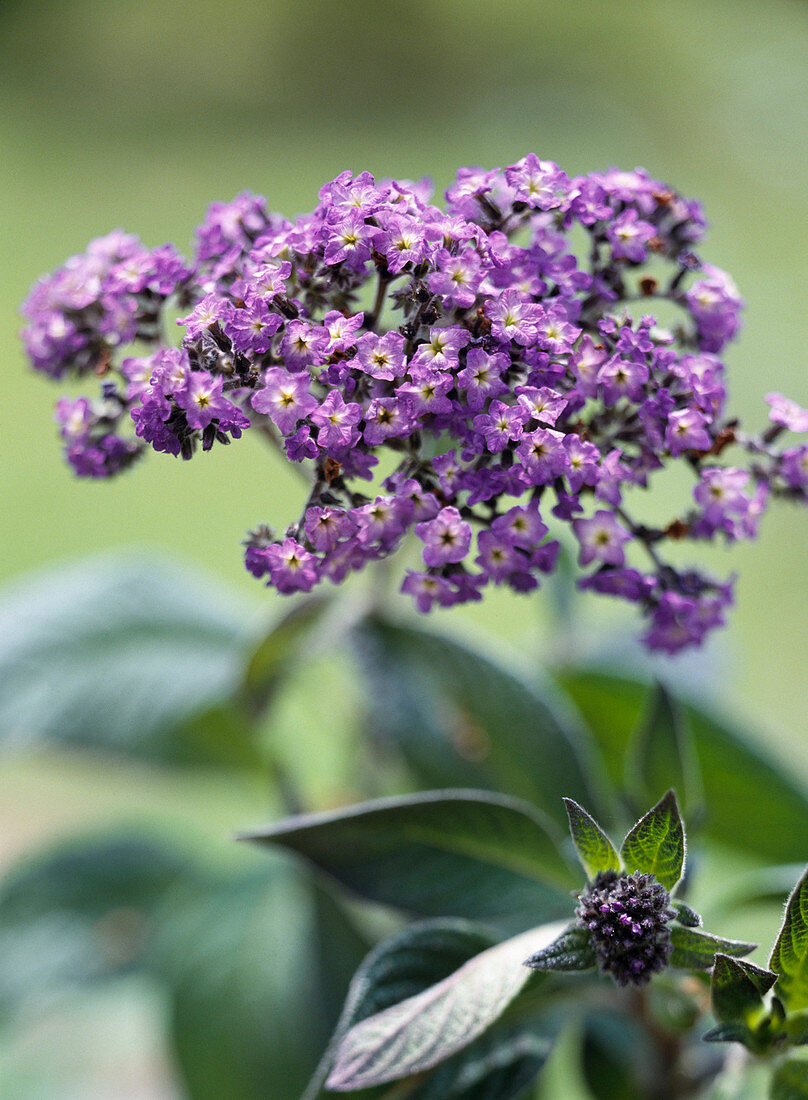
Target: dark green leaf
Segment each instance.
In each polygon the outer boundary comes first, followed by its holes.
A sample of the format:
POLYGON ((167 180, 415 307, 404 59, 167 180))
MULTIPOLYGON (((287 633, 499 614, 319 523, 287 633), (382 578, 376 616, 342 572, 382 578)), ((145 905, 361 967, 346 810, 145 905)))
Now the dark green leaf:
POLYGON ((458 1052, 487 1031, 528 984, 538 984, 544 976, 531 972, 522 963, 530 948, 551 942, 561 930, 557 924, 533 929, 492 947, 471 959, 439 983, 362 1021, 350 1029, 341 1042, 326 1086, 336 1091, 347 1091, 391 1081, 430 1069, 458 1052))
POLYGON ((640 805, 645 804, 659 791, 671 787, 677 790, 686 809, 691 813, 701 804, 701 783, 691 738, 682 709, 663 684, 657 683, 652 690, 639 725, 629 744, 626 774, 627 789, 635 794, 640 805))
POLYGON ((494 920, 502 927, 525 928, 539 918, 557 917, 570 912, 569 890, 575 878, 560 855, 551 825, 528 804, 483 792, 446 791, 366 803, 333 812, 292 818, 246 835, 244 839, 279 845, 302 855, 350 889, 367 898, 424 916, 467 916, 481 921, 494 920))
POLYGON ((670 789, 663 797, 628 833, 621 848, 621 857, 628 873, 639 871, 653 874, 668 891, 672 891, 682 876, 685 856, 685 846, 684 831, 675 796, 670 789))
POLYGON ((556 940, 532 955, 525 961, 525 965, 530 968, 545 971, 579 971, 593 968, 596 963, 595 953, 591 943, 591 937, 589 931, 578 924, 572 924, 564 930, 556 940))
POLYGON ((672 900, 672 907, 676 910, 678 922, 686 927, 696 928, 701 926, 702 922, 701 916, 683 902, 676 900, 672 900))
POLYGON ((696 929, 688 928, 673 924, 671 928, 671 938, 673 945, 673 951, 669 964, 675 968, 693 970, 707 970, 713 965, 715 956, 718 952, 735 957, 744 956, 756 948, 756 944, 724 939, 696 929))
POLYGON ((715 955, 711 985, 712 1007, 714 1015, 720 1022, 741 1022, 751 1026, 757 1023, 757 1018, 764 1009, 763 997, 776 981, 776 975, 744 961, 740 961, 720 952, 715 955))
POLYGON ((777 993, 789 1012, 808 1008, 808 869, 806 869, 789 898, 782 927, 774 946, 769 964, 771 970, 778 974, 777 993))
POLYGON ((303 1100, 320 1100, 324 1095, 323 1087, 343 1036, 355 1024, 440 982, 469 960, 493 945, 494 941, 490 931, 466 921, 450 920, 437 920, 411 925, 375 947, 361 964, 351 981, 345 1003, 329 1047, 305 1093, 303 1100))
POLYGON ((250 612, 217 584, 198 577, 193 571, 154 558, 106 557, 55 570, 6 591, 0 604, 0 740, 29 741, 44 740, 172 761, 244 763, 244 747, 211 737, 210 729, 196 740, 192 719, 228 697, 238 684, 250 612))
POLYGON ((568 816, 571 835, 581 863, 589 879, 593 879, 599 872, 621 870, 620 858, 613 844, 593 818, 572 799, 564 798, 568 816))
MULTIPOLYGON (((721 844, 759 855, 767 862, 805 861, 805 837, 808 833, 808 792, 799 779, 766 756, 765 750, 731 724, 713 717, 696 705, 684 703, 684 707, 704 788, 704 799, 709 811, 702 825, 702 834, 721 844)), ((634 680, 595 669, 576 669, 558 678, 584 716, 599 745, 604 763, 615 785, 620 786, 631 733, 638 723, 648 687, 634 680)))
POLYGON ((770 1100, 808 1100, 808 1061, 793 1058, 781 1063, 775 1070, 772 1078, 770 1092, 770 1100))
POLYGON ((395 625, 374 616, 360 623, 355 636, 370 680, 371 724, 373 732, 398 746, 423 783, 432 786, 465 784, 502 790, 531 801, 565 826, 561 797, 567 794, 586 804, 597 804, 598 787, 590 779, 598 773, 591 739, 558 691, 532 673, 529 683, 518 674, 457 641, 416 627, 395 625))

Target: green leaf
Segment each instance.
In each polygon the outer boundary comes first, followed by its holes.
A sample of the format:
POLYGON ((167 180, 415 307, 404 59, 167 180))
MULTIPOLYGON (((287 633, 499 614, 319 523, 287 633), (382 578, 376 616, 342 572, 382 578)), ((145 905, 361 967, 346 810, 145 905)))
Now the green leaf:
POLYGON ((672 924, 670 927, 673 950, 670 960, 670 965, 678 969, 697 970, 705 970, 711 968, 718 952, 735 957, 743 956, 750 953, 757 945, 753 943, 729 940, 695 929, 672 924))
POLYGON ((482 792, 444 791, 366 803, 333 812, 290 818, 241 838, 284 847, 305 857, 349 889, 369 899, 424 916, 465 916, 512 929, 525 928, 538 918, 554 918, 570 912, 569 891, 575 879, 559 852, 552 827, 533 807, 513 799, 482 792))
POLYGON ((715 955, 715 959, 711 982, 712 1010, 719 1022, 741 1022, 753 1027, 757 1022, 757 1018, 765 1008, 763 998, 776 981, 776 975, 745 961, 740 961, 720 952, 715 955))
POLYGON ((593 968, 596 964, 595 953, 591 943, 591 936, 588 930, 577 924, 571 924, 553 942, 532 955, 525 961, 525 965, 530 968, 545 971, 580 971, 593 968))
POLYGON ((682 877, 685 855, 685 844, 684 831, 674 792, 670 789, 663 797, 628 833, 621 848, 621 857, 628 874, 637 871, 653 874, 668 891, 672 891, 682 877))
POLYGON ((377 945, 365 958, 352 978, 344 1005, 329 1046, 301 1100, 318 1100, 325 1096, 324 1085, 343 1037, 351 1027, 385 1009, 419 993, 447 977, 466 962, 494 944, 495 940, 489 931, 468 921, 452 920, 434 920, 411 925, 377 945))
POLYGON ((399 625, 371 616, 356 627, 355 638, 369 680, 370 724, 374 733, 397 746, 424 785, 436 787, 464 785, 496 789, 529 800, 566 827, 560 797, 569 795, 588 805, 596 805, 601 783, 591 779, 602 772, 589 735, 560 692, 532 671, 529 682, 518 673, 460 642, 417 627, 399 625))
POLYGON ((678 791, 691 815, 701 802, 701 783, 691 738, 682 709, 663 684, 657 682, 652 689, 639 725, 629 744, 626 771, 626 789, 635 793, 640 803, 645 805, 659 790, 672 787, 678 791))
POLYGON ((772 1078, 769 1096, 771 1100, 808 1100, 808 1061, 792 1058, 781 1063, 775 1070, 772 1078))
POLYGON ((771 970, 777 974, 777 994, 791 1013, 808 1007, 808 867, 797 883, 787 903, 783 924, 773 949, 769 964, 771 970))
POLYGON ((571 835, 581 863, 589 879, 593 879, 599 872, 610 871, 620 872, 622 866, 619 855, 610 840, 597 823, 580 805, 570 798, 563 798, 567 811, 571 835))
POLYGON ((696 928, 702 926, 702 920, 701 916, 683 902, 674 899, 671 903, 677 914, 676 918, 680 923, 686 927, 696 928))
MULTIPOLYGON (((808 833, 808 790, 798 777, 767 756, 763 747, 728 721, 715 717, 696 704, 684 702, 684 710, 704 788, 704 801, 709 810, 701 826, 702 835, 716 842, 759 856, 767 863, 805 862, 805 837, 808 833)), ((621 786, 631 734, 639 722, 648 687, 628 677, 604 673, 602 669, 580 668, 561 674, 559 681, 586 720, 601 750, 601 756, 613 784, 621 786)))
POLYGON ((380 1084, 427 1070, 455 1054, 487 1031, 529 983, 536 984, 543 978, 524 967, 523 960, 530 949, 552 941, 561 929, 557 924, 531 930, 488 949, 467 962, 451 975, 420 993, 386 1009, 352 1027, 342 1039, 327 1086, 336 1091, 345 1091, 380 1084))
POLYGON ((152 557, 109 556, 54 570, 6 590, 0 602, 0 738, 17 743, 42 741, 85 746, 154 759, 200 763, 244 762, 244 745, 212 736, 209 729, 197 740, 192 720, 229 697, 236 688, 248 639, 244 626, 250 612, 229 594, 225 598, 218 583, 197 576, 193 571, 152 557))

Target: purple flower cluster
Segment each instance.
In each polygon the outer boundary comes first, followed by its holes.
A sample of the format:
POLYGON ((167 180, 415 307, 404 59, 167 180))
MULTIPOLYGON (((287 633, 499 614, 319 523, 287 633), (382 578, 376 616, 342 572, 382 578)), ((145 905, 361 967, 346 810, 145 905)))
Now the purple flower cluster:
POLYGON ((579 921, 589 932, 600 970, 611 975, 619 985, 645 985, 654 974, 666 969, 672 950, 669 922, 677 915, 670 905, 670 895, 652 874, 639 873, 618 875, 614 872, 600 873, 581 895, 576 914, 579 921))
POLYGON ((488 584, 529 591, 554 569, 565 524, 578 547, 584 587, 635 602, 647 620, 646 643, 671 652, 702 641, 731 601, 731 585, 665 563, 659 551, 665 539, 751 538, 770 494, 807 499, 808 447, 775 448, 781 432, 808 432, 808 414, 779 395, 769 395, 772 424, 760 437, 745 436, 727 414, 722 349, 738 330, 742 303, 732 279, 693 252, 705 232, 701 208, 642 171, 612 171, 574 177, 531 154, 502 170, 460 169, 442 208, 431 203, 429 182, 403 183, 344 172, 322 188, 315 211, 293 223, 268 212, 263 199, 247 194, 209 209, 189 264, 169 246, 148 252, 136 238, 113 232, 36 286, 24 306, 26 347, 34 367, 56 378, 94 373, 104 377, 102 400, 61 402, 56 413, 76 473, 107 477, 150 446, 187 459, 252 427, 310 473, 310 492, 298 520, 279 537, 263 526, 247 540, 246 567, 281 592, 309 591, 326 578, 334 582, 397 549, 410 533, 420 547, 421 563, 402 582, 421 611, 478 599, 488 584), (647 487, 656 471, 678 459, 694 472, 693 505, 663 528, 648 528, 631 514, 628 497, 647 487), (181 347, 163 336, 166 305, 183 313, 181 347), (661 328, 651 311, 658 300, 679 311, 675 328, 661 328), (750 456, 743 466, 723 466, 718 459, 733 444, 750 456))

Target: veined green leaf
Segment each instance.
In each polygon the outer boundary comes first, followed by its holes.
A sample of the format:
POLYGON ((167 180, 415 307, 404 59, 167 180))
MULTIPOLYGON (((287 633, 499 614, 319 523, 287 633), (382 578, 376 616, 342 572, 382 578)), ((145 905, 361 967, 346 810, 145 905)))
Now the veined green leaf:
POLYGON ((233 597, 224 598, 220 586, 177 564, 151 557, 109 555, 51 571, 5 591, 0 604, 0 740, 59 742, 152 759, 199 763, 257 763, 242 737, 215 736, 216 731, 205 727, 197 740, 192 720, 228 699, 239 684, 241 663, 249 641, 244 625, 250 613, 233 597))
POLYGON ((567 811, 572 838, 581 863, 589 879, 593 879, 599 872, 610 871, 621 872, 620 857, 611 841, 597 823, 580 805, 570 798, 563 798, 567 811))
POLYGON ((790 1012, 808 1008, 808 868, 793 889, 787 904, 783 924, 773 949, 769 964, 771 970, 777 974, 777 994, 790 1012))
POLYGON ((575 877, 560 854, 552 824, 526 803, 482 791, 438 791, 400 798, 385 799, 326 813, 290 818, 242 837, 263 844, 276 844, 302 855, 346 887, 367 898, 423 916, 454 916, 494 922, 500 927, 516 930, 530 926, 538 918, 557 918, 570 912, 569 889, 575 885, 575 877))
POLYGON ((753 1018, 764 1008, 763 997, 776 981, 776 975, 745 961, 741 961, 723 953, 716 953, 711 983, 712 1012, 720 1022, 741 1022, 751 1026, 757 1021, 753 1018))
POLYGON ((431 1068, 465 1047, 485 1032, 496 1021, 527 985, 542 982, 543 976, 532 972, 522 964, 529 951, 555 940, 562 926, 555 924, 533 929, 488 949, 467 962, 443 981, 357 1024, 343 1037, 327 1086, 336 1091, 347 1091, 399 1079, 431 1068))
POLYGON ((592 969, 596 964, 596 957, 591 941, 591 935, 587 929, 578 924, 572 924, 565 929, 553 942, 536 952, 526 960, 525 965, 533 969, 545 971, 561 971, 566 972, 592 969))
POLYGON ((696 970, 705 970, 713 966, 715 957, 718 952, 734 957, 739 957, 750 953, 757 945, 753 943, 729 940, 709 934, 699 929, 689 928, 674 924, 671 927, 671 939, 674 946, 670 961, 671 966, 679 969, 696 970))
POLYGON ((672 891, 682 876, 685 856, 685 844, 684 831, 675 796, 670 789, 663 797, 628 833, 621 848, 621 856, 628 874, 637 871, 653 874, 668 891, 672 891))

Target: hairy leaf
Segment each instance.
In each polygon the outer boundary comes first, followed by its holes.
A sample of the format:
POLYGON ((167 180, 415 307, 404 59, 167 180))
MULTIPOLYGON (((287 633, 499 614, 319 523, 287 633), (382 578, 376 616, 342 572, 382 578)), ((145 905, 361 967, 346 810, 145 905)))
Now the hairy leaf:
POLYGON ((729 940, 706 933, 699 929, 689 928, 673 924, 671 928, 671 939, 674 947, 669 964, 675 968, 693 970, 709 969, 713 964, 717 953, 738 957, 748 954, 758 945, 751 943, 729 940))
POLYGON ((524 956, 533 948, 552 941, 560 930, 560 925, 549 925, 531 930, 488 949, 467 962, 443 981, 355 1025, 343 1038, 327 1086, 338 1092, 376 1085, 427 1070, 453 1055, 479 1037, 496 1021, 528 984, 541 982, 542 976, 531 972, 523 964, 524 956))
POLYGON ((680 880, 683 872, 685 853, 684 831, 675 796, 670 789, 663 797, 628 833, 621 848, 621 857, 628 873, 639 871, 653 874, 670 893, 680 880))
POLYGON ((516 800, 483 792, 443 791, 366 803, 333 812, 290 818, 243 837, 261 843, 279 845, 300 854, 353 891, 369 899, 424 916, 464 916, 514 929, 528 927, 537 917, 554 918, 569 912, 569 888, 574 885, 574 876, 559 853, 552 826, 533 808, 516 800))
POLYGON ((722 1022, 742 1022, 748 1024, 753 1023, 753 1017, 764 1007, 762 999, 775 982, 776 975, 745 961, 741 961, 719 952, 715 956, 711 985, 712 1007, 715 1017, 722 1022))
POLYGON ((525 965, 533 969, 548 971, 579 971, 593 968, 596 963, 595 953, 591 943, 591 936, 588 930, 577 924, 572 924, 563 931, 560 936, 550 944, 533 954, 526 960, 525 965))
POLYGON ((686 927, 696 928, 702 926, 702 920, 701 916, 683 902, 676 900, 672 900, 672 906, 676 911, 677 915, 676 919, 686 927))
POLYGON ((769 964, 771 970, 777 974, 777 994, 790 1012, 808 1008, 808 868, 793 889, 787 904, 783 924, 773 949, 769 964))
POLYGON ((377 945, 364 960, 352 978, 343 1009, 331 1041, 304 1095, 303 1100, 318 1100, 325 1095, 324 1085, 343 1035, 355 1024, 385 1009, 419 993, 447 977, 467 961, 493 945, 495 941, 489 931, 468 921, 454 920, 433 920, 411 925, 377 945))
POLYGON ((564 798, 568 816, 571 835, 581 863, 589 879, 593 879, 599 872, 610 871, 620 872, 621 868, 620 858, 613 844, 594 819, 572 799, 564 798))

